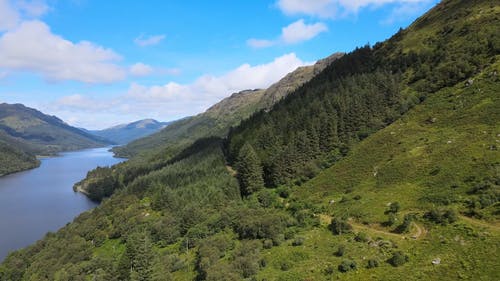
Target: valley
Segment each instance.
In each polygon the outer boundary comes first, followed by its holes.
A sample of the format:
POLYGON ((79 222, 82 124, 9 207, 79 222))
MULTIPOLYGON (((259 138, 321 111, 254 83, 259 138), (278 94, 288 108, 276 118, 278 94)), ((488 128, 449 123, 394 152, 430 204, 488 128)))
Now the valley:
MULTIPOLYGON (((348 53, 336 53, 309 66, 301 66, 267 88, 237 91, 196 115, 161 124, 138 139, 118 140, 104 134, 92 137, 96 145, 106 138, 126 145, 113 148, 112 152, 128 161, 106 158, 106 163, 72 180, 73 188, 100 205, 79 215, 71 222, 26 248, 10 253, 0 265, 0 280, 117 280, 263 280, 495 280, 500 272, 498 253, 500 246, 500 157, 498 149, 500 130, 500 37, 500 6, 489 0, 443 0, 408 26, 384 41, 357 47, 348 53)), ((0 150, 13 159, 22 155, 29 161, 30 154, 19 148, 2 148, 0 141, 0 150)), ((11 122, 8 139, 32 132, 22 130, 24 122, 11 122)), ((285 36, 280 41, 250 40, 261 47, 284 44, 285 36)), ((174 87, 186 90, 187 86, 168 84, 165 88, 174 87)), ((160 95, 160 88, 153 88, 151 95, 160 95)))

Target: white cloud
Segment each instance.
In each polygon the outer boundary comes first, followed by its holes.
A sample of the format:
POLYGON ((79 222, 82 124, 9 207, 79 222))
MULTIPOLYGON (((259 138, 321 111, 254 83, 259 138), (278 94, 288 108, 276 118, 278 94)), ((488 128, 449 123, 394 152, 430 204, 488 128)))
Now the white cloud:
POLYGON ((306 64, 293 53, 281 56, 266 64, 252 66, 248 64, 244 64, 233 70, 221 76, 203 75, 190 84, 180 84, 173 82, 160 86, 152 86, 148 87, 137 84, 132 84, 128 92, 128 96, 140 100, 145 101, 152 100, 153 102, 162 101, 176 101, 186 99, 194 101, 202 101, 205 107, 209 106, 232 93, 247 89, 262 88, 266 88, 284 76, 298 67, 306 64))
POLYGON ((334 0, 278 0, 278 6, 282 11, 284 13, 288 15, 303 14, 316 16, 324 18, 332 17, 335 13, 335 9, 334 0))
POLYGON ((271 40, 260 39, 256 39, 252 38, 247 40, 247 45, 248 45, 253 48, 264 48, 269 47, 275 45, 276 42, 271 40))
POLYGON ((165 37, 165 35, 154 35, 147 37, 143 36, 145 35, 141 35, 133 40, 139 46, 143 47, 155 45, 159 44, 165 37))
POLYGON ((66 96, 45 107, 50 114, 55 114, 66 120, 73 120, 72 125, 82 126, 87 128, 104 127, 126 122, 125 119, 131 121, 148 117, 160 120, 171 120, 201 112, 232 93, 247 89, 266 88, 300 66, 310 64, 299 59, 293 52, 279 57, 268 63, 254 66, 245 63, 221 76, 203 75, 191 83, 185 84, 170 82, 163 85, 144 85, 136 83, 132 83, 124 94, 117 97, 106 99, 87 98, 82 94, 66 96))
POLYGON ((8 0, 0 0, 0 32, 6 30, 13 28, 17 25, 20 19, 20 17, 16 10, 11 6, 8 0))
POLYGON ((125 71, 114 62, 120 60, 120 56, 110 50, 86 41, 82 41, 78 43, 74 43, 52 33, 49 27, 43 22, 36 20, 24 21, 15 28, 3 34, 0 38, 0 67, 10 70, 19 71, 32 71, 42 74, 46 79, 55 81, 66 80, 74 80, 89 83, 106 83, 124 79, 125 77, 125 71))
POLYGON ((323 18, 333 18, 357 13, 360 9, 372 6, 373 7, 377 7, 388 4, 406 4, 430 2, 432 0, 278 0, 277 5, 282 12, 288 15, 305 15, 323 18))
POLYGON ((152 74, 154 70, 153 69, 151 66, 139 62, 131 66, 129 70, 130 74, 134 76, 146 76, 152 74))
POLYGON ((303 19, 297 21, 282 29, 282 33, 281 37, 284 42, 290 44, 296 43, 309 40, 315 37, 319 34, 328 30, 327 26, 322 23, 317 23, 309 25, 305 24, 303 19))
POLYGON ((20 11, 24 12, 25 15, 29 17, 39 17, 46 13, 49 9, 49 6, 43 0, 21 1, 20 2, 19 0, 15 2, 17 7, 20 11))
POLYGON ((412 3, 402 4, 394 8, 391 12, 389 16, 380 22, 382 24, 389 25, 407 18, 421 14, 423 11, 427 10, 432 3, 431 1, 424 1, 412 3))
POLYGON ((282 28, 281 34, 279 38, 275 40, 257 39, 251 39, 247 40, 247 45, 253 48, 264 48, 273 46, 279 44, 294 44, 309 40, 315 37, 321 33, 328 30, 327 26, 323 23, 305 24, 303 18, 287 26, 282 28))

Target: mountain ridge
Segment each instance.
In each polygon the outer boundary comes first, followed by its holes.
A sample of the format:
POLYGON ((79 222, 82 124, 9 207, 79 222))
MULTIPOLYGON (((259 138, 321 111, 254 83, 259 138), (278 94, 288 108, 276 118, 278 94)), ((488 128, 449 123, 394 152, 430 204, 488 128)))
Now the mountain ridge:
POLYGON ((116 125, 105 129, 99 130, 88 130, 88 132, 94 135, 110 140, 116 144, 123 145, 140 138, 145 137, 154 133, 164 128, 174 121, 166 122, 160 122, 156 120, 150 118, 148 119, 144 119, 128 123, 116 125))
POLYGON ((260 111, 229 130, 228 136, 202 138, 177 151, 136 157, 118 166, 98 169, 89 173, 91 192, 106 199, 95 210, 80 215, 74 222, 30 247, 12 254, 0 266, 0 280, 16 281, 45 276, 47 280, 89 279, 104 280, 387 280, 494 280, 498 274, 500 186, 498 176, 499 89, 500 47, 497 35, 500 7, 487 0, 470 1, 444 0, 409 27, 383 42, 358 48, 335 61, 312 79, 267 110, 260 111), (469 17, 480 18, 467 27, 469 17), (424 47, 413 44, 414 40, 425 43, 424 47), (478 38, 487 38, 485 45, 478 38))
POLYGON ((0 174, 4 175, 6 174, 37 167, 39 163, 35 156, 38 155, 53 155, 62 151, 104 146, 109 144, 104 140, 67 124, 56 116, 49 116, 35 109, 27 107, 21 104, 14 104, 0 103, 0 140, 3 144, 0 163, 0 174))
MULTIPOLYGON (((195 116, 187 117, 171 124, 169 128, 147 137, 143 139, 136 140, 125 146, 112 149, 118 156, 128 158, 138 155, 140 150, 147 151, 154 147, 157 149, 166 143, 174 143, 171 148, 167 146, 162 149, 165 151, 170 151, 178 149, 192 143, 196 139, 201 137, 216 136, 224 136, 230 127, 237 126, 241 120, 247 118, 257 111, 263 109, 268 110, 277 102, 311 79, 334 61, 343 56, 345 53, 335 53, 318 61, 314 65, 300 67, 287 75, 266 89, 244 90, 230 95, 212 106, 204 112, 195 116), (175 143, 181 143, 177 146, 175 143)), ((150 151, 149 154, 154 154, 156 151, 150 151)))

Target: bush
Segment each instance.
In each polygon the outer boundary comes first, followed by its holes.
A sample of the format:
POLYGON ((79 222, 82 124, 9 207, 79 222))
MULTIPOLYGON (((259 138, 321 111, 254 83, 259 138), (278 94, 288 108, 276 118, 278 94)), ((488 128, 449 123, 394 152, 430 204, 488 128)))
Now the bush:
POLYGON ((303 237, 296 237, 292 243, 292 246, 298 246, 303 245, 305 238, 303 237))
POLYGON ((456 211, 452 210, 448 210, 442 211, 435 209, 433 209, 425 214, 424 217, 425 218, 434 223, 439 224, 445 225, 450 223, 454 223, 458 218, 456 211))
POLYGON ((332 232, 336 235, 341 235, 346 233, 350 233, 352 230, 352 226, 345 220, 339 218, 335 218, 331 223, 329 227, 332 232))
POLYGON ((397 202, 393 202, 391 203, 390 203, 388 210, 386 210, 385 214, 395 214, 399 211, 401 207, 399 203, 397 202))
POLYGON ((324 270, 324 272, 326 275, 330 275, 334 273, 334 271, 335 271, 333 266, 332 265, 328 265, 324 270))
POLYGON ((399 233, 405 233, 409 231, 410 229, 411 224, 415 219, 416 218, 415 214, 413 214, 409 213, 411 214, 406 214, 404 217, 402 224, 397 227, 396 231, 399 233))
POLYGON ((263 242, 263 248, 268 249, 272 248, 273 246, 273 240, 269 239, 265 239, 263 242))
POLYGON ((377 267, 379 266, 379 262, 377 260, 373 259, 369 259, 367 263, 367 267, 368 269, 377 267))
POLYGON ((393 255, 388 261, 392 266, 397 267, 402 265, 409 261, 409 257, 407 255, 400 251, 396 251, 398 252, 394 252, 393 255))
POLYGON ((364 232, 358 232, 355 238, 356 241, 359 242, 368 242, 370 239, 368 235, 364 232))
POLYGON ((388 216, 388 220, 385 222, 384 223, 385 226, 392 226, 396 223, 397 219, 397 216, 393 213, 389 213, 388 216))
POLYGON ((344 246, 346 245, 339 245, 337 251, 335 253, 336 256, 341 257, 345 254, 346 247, 344 246))
POLYGON ((347 272, 352 270, 356 270, 357 268, 357 263, 351 260, 345 260, 338 266, 338 270, 341 272, 347 272))
POLYGON ((286 271, 290 269, 291 267, 290 263, 289 263, 286 261, 282 261, 280 265, 280 269, 283 271, 286 271))

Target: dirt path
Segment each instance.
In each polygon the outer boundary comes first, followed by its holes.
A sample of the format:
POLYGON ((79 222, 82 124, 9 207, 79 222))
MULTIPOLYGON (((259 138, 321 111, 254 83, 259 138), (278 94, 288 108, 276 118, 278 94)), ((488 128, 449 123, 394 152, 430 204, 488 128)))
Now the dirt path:
POLYGON ((405 237, 404 236, 399 234, 386 231, 377 229, 366 225, 361 224, 351 221, 348 222, 353 226, 353 227, 355 230, 359 230, 361 229, 366 230, 370 232, 376 233, 393 237, 401 239, 405 239, 405 237))
MULTIPOLYGON (((414 233, 404 234, 400 234, 387 231, 375 228, 368 225, 361 224, 356 222, 352 220, 349 220, 349 225, 350 223, 355 231, 363 230, 388 236, 401 239, 407 239, 408 236, 414 239, 419 239, 425 236, 428 231, 423 227, 414 222, 412 224, 417 231, 414 233)), ((329 224, 332 218, 330 216, 323 214, 318 214, 319 217, 322 224, 329 224)))
POLYGON ((494 224, 492 224, 479 220, 468 217, 467 216, 459 215, 459 217, 460 219, 465 221, 476 226, 479 226, 487 228, 493 229, 498 232, 500 232, 500 226, 498 226, 494 224))

